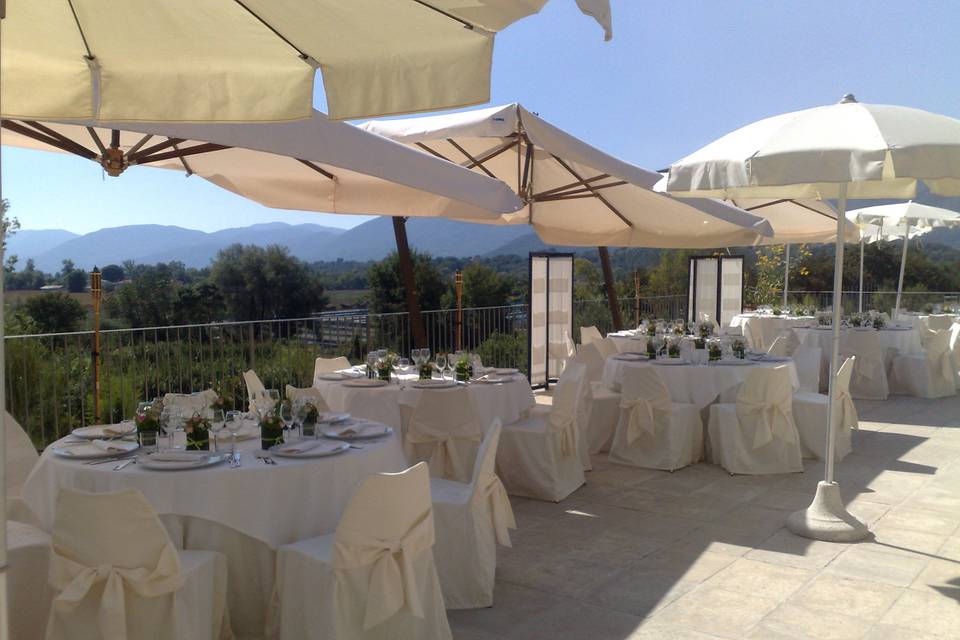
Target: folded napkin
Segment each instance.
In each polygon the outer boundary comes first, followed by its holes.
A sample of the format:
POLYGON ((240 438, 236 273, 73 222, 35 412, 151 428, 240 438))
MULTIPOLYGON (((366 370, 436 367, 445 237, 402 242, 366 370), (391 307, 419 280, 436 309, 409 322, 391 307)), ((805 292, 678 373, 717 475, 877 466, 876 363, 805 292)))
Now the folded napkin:
POLYGON ((107 436, 121 436, 133 433, 136 429, 135 424, 117 424, 115 425, 107 425, 102 427, 102 432, 107 436))
POLYGON ((329 447, 329 444, 321 441, 303 441, 305 442, 300 442, 282 445, 276 451, 287 454, 300 454, 308 452, 317 448, 323 445, 329 447))
POLYGON ((101 450, 112 453, 127 453, 136 450, 139 446, 138 442, 134 442, 115 440, 109 440, 95 439, 90 443, 101 450))
POLYGON ((158 453, 150 456, 150 460, 156 462, 191 462, 198 463, 205 460, 206 456, 203 454, 198 454, 186 452, 171 452, 158 453))
POLYGON ((354 437, 368 435, 379 432, 384 432, 383 426, 375 424, 363 423, 348 426, 337 429, 331 429, 327 431, 327 434, 337 437, 354 437))

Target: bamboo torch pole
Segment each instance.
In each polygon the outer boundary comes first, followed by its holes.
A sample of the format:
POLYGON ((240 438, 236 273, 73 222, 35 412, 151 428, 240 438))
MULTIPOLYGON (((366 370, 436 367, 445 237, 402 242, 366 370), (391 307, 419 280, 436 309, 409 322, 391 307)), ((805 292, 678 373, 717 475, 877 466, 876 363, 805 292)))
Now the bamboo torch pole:
POLYGON ((102 282, 100 270, 95 266, 93 270, 90 274, 90 288, 93 305, 94 315, 94 340, 92 357, 93 361, 94 379, 94 410, 95 418, 97 423, 101 423, 100 388, 100 310, 102 294, 102 282))
POLYGON ((639 327, 640 323, 640 271, 636 269, 634 273, 635 297, 635 327, 639 327))

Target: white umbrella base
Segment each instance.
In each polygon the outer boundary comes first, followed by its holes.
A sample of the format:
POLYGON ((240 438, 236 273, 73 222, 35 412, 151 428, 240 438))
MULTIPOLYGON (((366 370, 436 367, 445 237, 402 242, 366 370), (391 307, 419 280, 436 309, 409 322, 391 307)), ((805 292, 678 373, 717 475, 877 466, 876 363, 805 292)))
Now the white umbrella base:
POLYGON ((831 542, 850 542, 862 540, 870 534, 866 526, 846 510, 841 499, 838 483, 820 481, 818 485, 816 494, 810 506, 805 510, 794 512, 788 517, 787 527, 791 532, 804 537, 831 542))

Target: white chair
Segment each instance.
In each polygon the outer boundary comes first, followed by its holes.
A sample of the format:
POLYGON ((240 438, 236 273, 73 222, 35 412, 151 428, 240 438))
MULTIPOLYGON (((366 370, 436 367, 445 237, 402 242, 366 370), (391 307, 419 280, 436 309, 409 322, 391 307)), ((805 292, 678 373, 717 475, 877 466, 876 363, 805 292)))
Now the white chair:
POLYGON ((442 593, 433 558, 434 528, 427 464, 419 463, 402 473, 369 475, 353 494, 334 533, 280 547, 277 554, 276 609, 280 640, 356 640, 417 639, 444 640, 452 637, 446 616, 442 593))
POLYGON ((746 340, 747 346, 750 351, 757 353, 765 351, 762 334, 759 330, 757 326, 750 322, 746 322, 743 326, 743 335, 746 340))
POLYGON ((942 315, 932 315, 928 316, 925 323, 927 328, 934 331, 945 330, 949 330, 954 321, 952 316, 944 314, 942 315))
POLYGON ((792 356, 797 371, 801 391, 815 394, 819 393, 820 389, 821 349, 818 347, 811 347, 804 345, 798 345, 792 356))
POLYGON ((603 337, 596 326, 583 326, 580 328, 581 336, 581 346, 585 346, 595 341, 603 340, 603 337))
POLYGON ((950 329, 950 348, 954 371, 956 372, 958 387, 960 389, 960 322, 955 322, 950 329))
POLYGON ((50 537, 38 528, 17 521, 7 521, 7 554, 8 565, 6 569, 10 639, 43 639, 53 595, 47 581, 50 551, 50 537))
POLYGON ((292 402, 302 399, 312 404, 321 412, 330 411, 329 407, 324 398, 320 390, 314 387, 299 388, 288 384, 285 388, 285 397, 292 402))
POLYGON ((314 378, 314 383, 322 375, 336 372, 341 370, 350 368, 351 364, 346 357, 340 356, 341 357, 327 358, 318 357, 315 361, 314 378))
POLYGON ((207 408, 218 399, 217 393, 212 388, 204 391, 189 394, 167 393, 163 398, 163 403, 164 407, 173 406, 180 408, 182 413, 185 417, 189 417, 195 414, 202 414, 207 408))
POLYGON ((444 478, 461 482, 468 482, 473 472, 472 466, 483 435, 483 430, 476 410, 466 388, 460 387, 455 389, 421 390, 413 408, 401 406, 403 445, 408 460, 412 463, 428 461, 431 477, 444 478))
POLYGON ((585 470, 592 470, 591 454, 609 450, 619 415, 620 394, 604 387, 601 381, 606 359, 610 354, 610 348, 617 349, 612 340, 604 339, 582 347, 575 358, 570 362, 579 362, 585 366, 584 378, 578 408, 578 424, 580 431, 578 451, 585 470))
POLYGON ((892 364, 890 386, 894 392, 924 398, 939 398, 955 395, 957 388, 957 375, 950 347, 951 330, 925 330, 926 334, 923 354, 903 354, 895 356, 892 364))
POLYGON ((227 568, 225 558, 221 554, 205 551, 177 551, 155 512, 141 492, 134 490, 98 494, 62 489, 59 496, 53 528, 49 575, 51 585, 56 592, 47 625, 47 640, 110 639, 215 639, 232 636, 226 609, 227 568))
POLYGON ((797 428, 792 415, 792 389, 788 366, 778 367, 753 371, 741 386, 735 403, 720 403, 710 406, 708 433, 715 462, 732 474, 767 474, 803 471, 802 456, 797 428))
POLYGON ((533 409, 527 418, 503 426, 497 460, 498 474, 510 494, 555 502, 560 502, 585 483, 583 467, 578 451, 578 409, 585 370, 584 364, 574 363, 567 367, 555 388, 552 405, 548 411, 533 409))
POLYGON ((769 347, 767 351, 768 355, 779 357, 789 357, 789 342, 787 337, 783 336, 778 336, 769 347))
POLYGON ((851 357, 856 357, 850 385, 851 395, 855 398, 884 400, 890 395, 885 362, 877 331, 870 330, 854 330, 845 333, 841 345, 841 357, 845 359, 851 357))
POLYGON ((654 367, 630 367, 625 370, 621 390, 621 412, 609 456, 610 461, 619 464, 672 471, 696 462, 700 457, 703 447, 703 425, 699 408, 692 404, 672 402, 670 395, 659 374, 654 367))
POLYGON ((266 388, 254 370, 247 370, 243 375, 247 392, 249 404, 249 411, 254 412, 257 408, 257 402, 262 400, 265 396, 266 392, 266 388))
MULTIPOLYGON (((793 394, 793 414, 798 430, 802 455, 806 458, 825 460, 826 450, 828 415, 828 395, 804 391, 793 394)), ((848 358, 841 366, 836 377, 834 387, 836 433, 835 448, 836 460, 841 460, 852 451, 852 430, 858 429, 858 413, 849 392, 849 385, 855 363, 853 358, 848 358)))
POLYGON ((9 520, 13 520, 32 525, 38 525, 37 520, 20 496, 23 484, 39 460, 39 455, 33 443, 27 433, 9 412, 4 412, 4 430, 6 442, 5 468, 4 468, 6 492, 6 515, 9 520))
POLYGON ((496 544, 511 546, 508 529, 516 529, 516 524, 507 494, 495 471, 496 455, 501 429, 498 418, 488 430, 479 450, 472 478, 469 484, 434 478, 430 479, 435 522, 436 540, 433 553, 447 610, 492 607, 496 565, 496 544))

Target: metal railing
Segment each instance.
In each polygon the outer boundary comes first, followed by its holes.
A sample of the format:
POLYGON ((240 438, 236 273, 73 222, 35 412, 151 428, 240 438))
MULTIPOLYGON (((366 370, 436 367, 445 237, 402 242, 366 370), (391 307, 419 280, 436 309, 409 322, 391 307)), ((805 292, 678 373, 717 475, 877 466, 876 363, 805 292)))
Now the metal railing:
MULTIPOLYGON (((960 292, 926 291, 903 291, 901 298, 901 308, 906 311, 925 312, 938 312, 944 309, 960 309, 960 292)), ((813 306, 822 310, 833 306, 833 291, 817 291, 789 290, 787 306, 800 305, 807 307, 813 306)), ((896 302, 896 290, 892 291, 863 291, 863 309, 891 312, 896 302)), ((856 311, 858 307, 860 294, 858 290, 844 290, 841 296, 844 312, 848 313, 856 311)), ((773 306, 782 306, 782 290, 769 292, 768 298, 773 306)))

